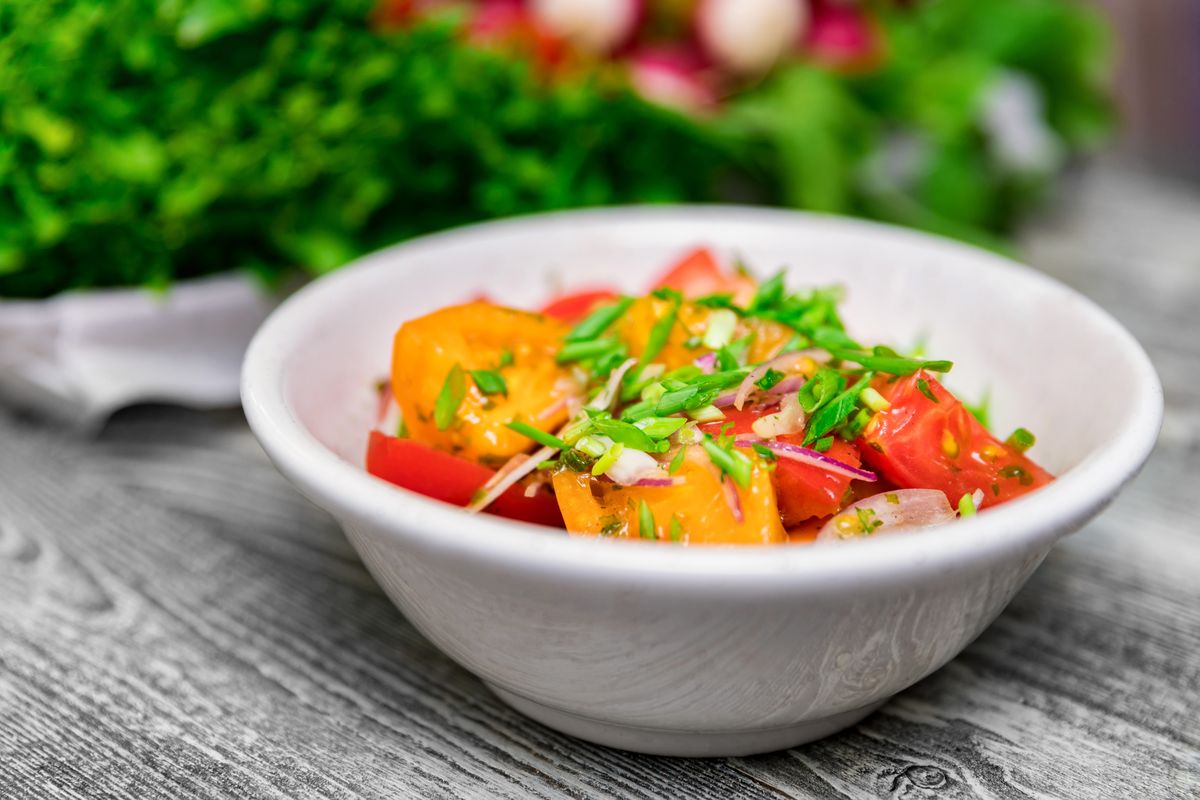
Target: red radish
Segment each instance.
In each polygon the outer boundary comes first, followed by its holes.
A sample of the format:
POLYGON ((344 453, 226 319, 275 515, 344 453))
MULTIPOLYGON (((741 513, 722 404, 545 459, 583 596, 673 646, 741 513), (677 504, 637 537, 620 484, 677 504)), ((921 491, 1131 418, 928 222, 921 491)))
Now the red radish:
POLYGON ((717 96, 705 73, 703 60, 697 53, 683 49, 647 49, 630 54, 629 61, 632 83, 639 93, 648 100, 687 111, 698 112, 707 110, 716 104, 717 96))
POLYGON ((556 35, 569 41, 584 51, 600 55, 612 53, 631 40, 645 14, 645 0, 531 0, 530 11, 537 22, 556 35))
POLYGON ((695 18, 697 35, 705 50, 715 62, 734 73, 750 75, 763 73, 790 51, 805 29, 809 17, 807 0, 701 0, 695 18))
POLYGON ((805 50, 816 59, 834 66, 849 67, 870 64, 878 54, 878 43, 868 17, 861 8, 827 0, 815 0, 812 12, 812 18, 802 45, 805 50))

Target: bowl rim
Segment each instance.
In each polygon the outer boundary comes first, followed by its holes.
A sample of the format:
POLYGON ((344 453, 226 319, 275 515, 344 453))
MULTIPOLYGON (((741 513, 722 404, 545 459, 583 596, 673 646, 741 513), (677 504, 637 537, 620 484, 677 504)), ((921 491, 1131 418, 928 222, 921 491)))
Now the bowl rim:
POLYGON ((1011 259, 949 239, 872 221, 793 210, 725 205, 672 205, 668 206, 618 206, 527 215, 454 228, 379 250, 307 285, 285 300, 260 328, 249 346, 242 371, 242 400, 248 423, 272 462, 307 495, 343 523, 367 521, 411 546, 453 557, 478 559, 512 570, 541 573, 548 569, 563 580, 627 581, 632 576, 675 588, 742 587, 756 592, 776 584, 821 588, 849 580, 907 581, 916 573, 932 575, 952 566, 1026 553, 1073 531, 1101 510, 1143 466, 1157 439, 1164 409, 1161 383, 1147 354, 1131 333, 1093 301, 1051 277, 1011 259), (683 219, 775 225, 802 223, 912 245, 975 261, 973 270, 1006 270, 1016 278, 1073 298, 1107 344, 1107 360, 1123 360, 1136 376, 1131 412, 1114 426, 1113 436, 1047 487, 956 525, 832 546, 727 546, 679 547, 653 542, 555 535, 538 526, 487 515, 469 515, 460 509, 392 485, 341 459, 312 435, 293 412, 284 393, 284 379, 290 344, 304 332, 310 313, 350 295, 367 274, 444 245, 545 226, 566 224, 602 228, 683 219))

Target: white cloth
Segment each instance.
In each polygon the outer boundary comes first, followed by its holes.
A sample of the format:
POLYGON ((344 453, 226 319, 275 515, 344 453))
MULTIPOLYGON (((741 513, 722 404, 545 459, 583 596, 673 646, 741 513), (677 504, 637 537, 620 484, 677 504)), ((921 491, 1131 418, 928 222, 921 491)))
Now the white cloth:
POLYGON ((252 276, 236 273, 184 281, 163 292, 140 289, 118 289, 68 293, 41 301, 0 300, 0 396, 13 403, 52 415, 85 429, 97 426, 118 408, 140 402, 170 402, 203 409, 237 404, 239 393, 239 373, 244 351, 253 335, 276 301, 252 276))

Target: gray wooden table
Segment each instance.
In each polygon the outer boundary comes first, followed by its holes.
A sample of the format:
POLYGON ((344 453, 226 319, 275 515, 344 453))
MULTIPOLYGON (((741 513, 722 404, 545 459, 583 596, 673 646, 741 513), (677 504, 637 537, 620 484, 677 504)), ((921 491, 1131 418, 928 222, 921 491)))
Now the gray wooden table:
POLYGON ((27 418, 0 411, 0 798, 555 797, 1200 798, 1200 280, 1200 198, 1180 188, 1103 167, 1067 193, 1061 208, 1026 237, 1030 260, 1109 307, 1147 346, 1166 384, 1167 413, 1159 447, 1143 474, 1102 518, 1058 546, 1003 616, 956 660, 850 731, 799 749, 761 757, 694 761, 638 756, 577 742, 522 719, 426 642, 383 597, 330 519, 299 497, 266 461, 237 413, 196 413, 166 407, 121 412, 95 441, 80 440, 27 418))

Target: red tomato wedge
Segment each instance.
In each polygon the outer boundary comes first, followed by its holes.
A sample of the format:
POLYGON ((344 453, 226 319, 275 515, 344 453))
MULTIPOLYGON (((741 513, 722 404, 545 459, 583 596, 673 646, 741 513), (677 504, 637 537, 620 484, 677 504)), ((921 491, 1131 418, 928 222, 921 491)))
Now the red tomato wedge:
MULTIPOLYGON (((478 463, 443 452, 407 439, 392 437, 378 431, 371 431, 366 460, 367 471, 374 476, 423 495, 459 506, 466 506, 475 492, 493 475, 494 471, 478 463)), ((564 527, 561 513, 554 495, 544 488, 532 497, 524 497, 523 487, 518 485, 509 489, 488 506, 486 512, 516 520, 557 527, 564 527)))
POLYGON ((568 322, 575 322, 580 320, 584 317, 600 302, 614 299, 618 296, 616 292, 606 289, 597 289, 558 296, 540 309, 540 313, 568 322))
POLYGON ((929 373, 920 372, 891 383, 877 382, 876 388, 891 404, 890 409, 876 414, 859 440, 860 449, 867 463, 901 488, 935 488, 943 491, 953 506, 964 495, 983 490, 985 505, 1005 502, 1049 483, 1053 477, 1020 452, 993 437, 965 407, 929 373), (937 401, 926 396, 922 388, 927 389, 937 401))
MULTIPOLYGON (((819 467, 780 458, 775 463, 774 477, 778 507, 785 526, 793 526, 809 519, 832 515, 841 508, 852 478, 830 472, 819 467)), ((753 434, 752 424, 758 417, 778 411, 777 406, 752 412, 749 408, 739 411, 733 408, 725 409, 726 420, 700 425, 701 430, 715 435, 719 434, 724 426, 732 423, 734 427, 727 429, 730 434, 753 434)), ((855 445, 836 439, 826 455, 853 467, 859 467, 861 463, 860 455, 855 445)), ((779 441, 802 446, 803 434, 777 436, 779 441)))
POLYGON ((709 249, 701 247, 687 253, 674 265, 656 281, 653 288, 672 288, 689 297, 701 296, 715 292, 727 279, 716 259, 709 249))

